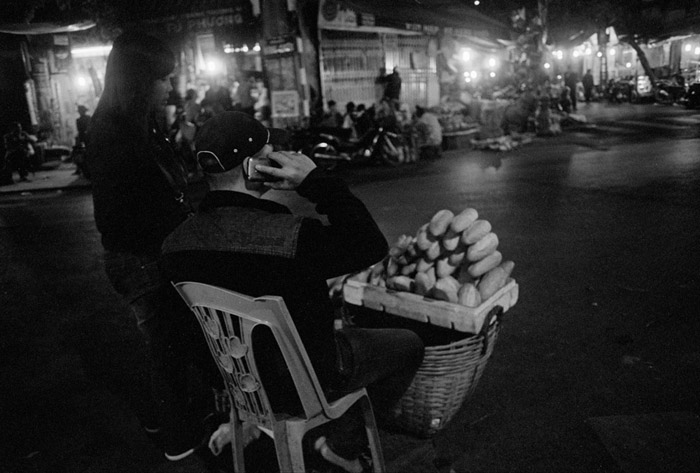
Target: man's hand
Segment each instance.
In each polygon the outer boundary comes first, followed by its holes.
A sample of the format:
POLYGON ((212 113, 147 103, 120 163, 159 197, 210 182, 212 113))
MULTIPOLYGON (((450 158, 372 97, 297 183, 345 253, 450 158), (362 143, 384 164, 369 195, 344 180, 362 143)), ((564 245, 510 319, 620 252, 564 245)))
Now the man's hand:
POLYGON ((265 185, 271 188, 281 190, 293 190, 297 188, 314 168, 316 168, 316 164, 308 157, 301 153, 285 151, 274 152, 270 153, 266 156, 279 164, 280 168, 262 165, 256 165, 255 168, 261 172, 280 179, 276 181, 265 182, 265 185))

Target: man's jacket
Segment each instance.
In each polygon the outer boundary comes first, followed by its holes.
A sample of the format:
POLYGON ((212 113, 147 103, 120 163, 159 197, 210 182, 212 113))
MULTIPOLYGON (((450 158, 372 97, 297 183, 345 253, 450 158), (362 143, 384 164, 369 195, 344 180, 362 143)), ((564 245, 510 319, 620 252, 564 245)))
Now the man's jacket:
POLYGON ((310 173, 296 191, 315 204, 317 213, 327 216, 328 224, 323 224, 321 220, 292 214, 288 208, 278 203, 237 192, 212 191, 205 196, 196 214, 181 224, 165 241, 163 247, 163 267, 174 281, 197 281, 223 287, 251 296, 276 295, 284 299, 322 385, 333 382, 336 356, 333 334, 333 306, 328 295, 327 279, 365 268, 382 259, 387 253, 387 242, 364 204, 352 194, 341 180, 325 176, 318 168, 310 173))

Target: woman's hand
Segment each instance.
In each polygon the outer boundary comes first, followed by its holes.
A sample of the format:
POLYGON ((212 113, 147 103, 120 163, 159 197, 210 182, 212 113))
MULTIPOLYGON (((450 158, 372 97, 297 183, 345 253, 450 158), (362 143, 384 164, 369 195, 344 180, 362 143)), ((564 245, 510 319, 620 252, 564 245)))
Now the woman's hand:
POLYGON ((259 171, 281 180, 265 182, 265 185, 271 188, 281 190, 294 190, 300 185, 311 171, 316 168, 316 164, 308 157, 302 153, 287 151, 280 151, 278 152, 272 152, 267 155, 268 158, 278 163, 280 167, 276 167, 261 165, 256 165, 255 168, 259 171))

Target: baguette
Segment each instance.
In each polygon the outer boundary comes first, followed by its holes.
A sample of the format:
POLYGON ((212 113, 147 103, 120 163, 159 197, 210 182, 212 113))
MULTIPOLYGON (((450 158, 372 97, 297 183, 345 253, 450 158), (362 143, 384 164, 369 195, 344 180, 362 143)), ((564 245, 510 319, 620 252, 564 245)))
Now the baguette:
POLYGON ((487 272, 481 279, 477 287, 482 300, 486 300, 493 296, 496 292, 504 286, 514 267, 514 263, 511 261, 505 261, 487 272))
POLYGON ((495 251, 483 259, 468 266, 468 272, 472 277, 477 278, 483 275, 500 264, 502 260, 502 255, 499 251, 495 251))
POLYGON ((444 257, 439 259, 435 262, 436 276, 439 278, 447 276, 453 274, 458 267, 451 264, 450 265, 449 258, 444 257))
POLYGON ((434 279, 432 280, 427 272, 418 272, 415 277, 414 284, 414 291, 416 294, 425 296, 431 292, 433 288, 435 283, 434 279))
POLYGON ((461 238, 461 242, 468 246, 475 243, 485 236, 490 232, 492 228, 490 223, 486 220, 476 220, 473 224, 468 227, 462 234, 461 238))
POLYGON ((441 237, 447 230, 454 216, 452 211, 444 209, 439 211, 433 216, 428 225, 428 230, 431 235, 436 238, 441 237))
POLYGON ((497 235, 493 232, 489 232, 477 242, 469 246, 466 257, 468 261, 473 262, 479 261, 493 252, 497 249, 499 242, 497 235))
POLYGON ((458 292, 458 303, 465 306, 470 307, 478 307, 481 303, 481 297, 479 292, 476 286, 472 283, 468 283, 461 286, 458 292))
POLYGON ((400 291, 411 292, 414 287, 414 280, 406 276, 394 276, 386 279, 386 284, 387 288, 388 288, 400 291))
POLYGON ((442 300, 453 303, 458 303, 458 291, 460 286, 457 280, 450 276, 445 277, 437 280, 433 289, 432 292, 435 299, 442 300))
POLYGON ((450 230, 456 234, 460 234, 476 221, 478 217, 478 214, 476 210, 472 208, 467 208, 455 216, 450 224, 450 230))

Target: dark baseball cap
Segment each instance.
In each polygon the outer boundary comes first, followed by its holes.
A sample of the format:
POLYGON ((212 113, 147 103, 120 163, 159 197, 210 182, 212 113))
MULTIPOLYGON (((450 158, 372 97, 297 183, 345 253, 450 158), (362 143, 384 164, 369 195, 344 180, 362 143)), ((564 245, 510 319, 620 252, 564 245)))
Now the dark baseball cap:
POLYGON ((241 164, 245 158, 255 155, 267 144, 278 145, 286 145, 290 136, 284 129, 268 128, 250 115, 240 112, 227 111, 218 114, 206 121, 198 131, 195 142, 197 159, 204 172, 213 174, 226 172, 241 164))

